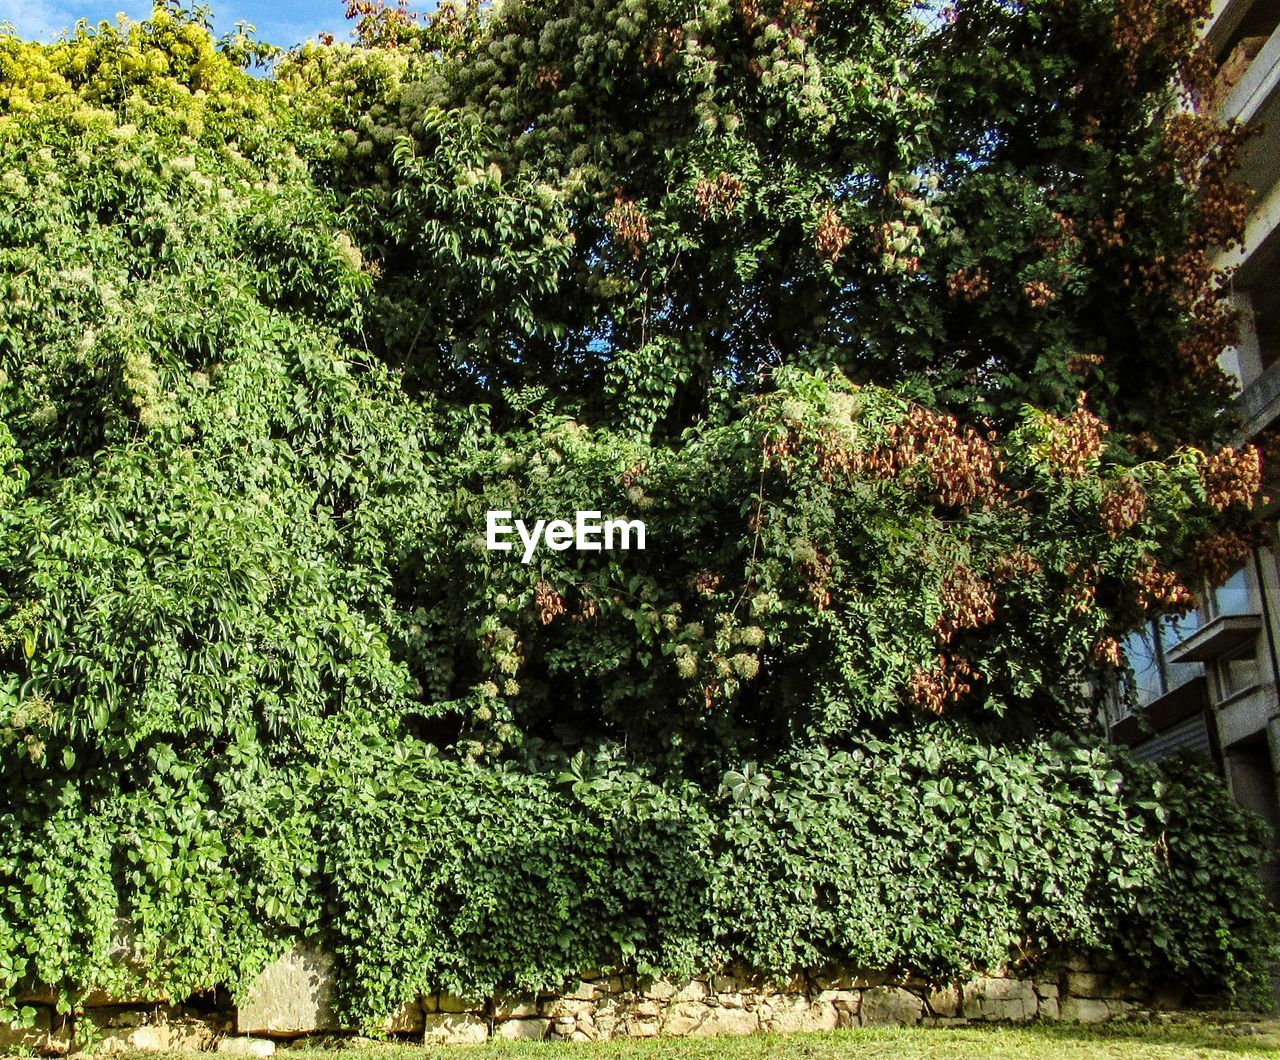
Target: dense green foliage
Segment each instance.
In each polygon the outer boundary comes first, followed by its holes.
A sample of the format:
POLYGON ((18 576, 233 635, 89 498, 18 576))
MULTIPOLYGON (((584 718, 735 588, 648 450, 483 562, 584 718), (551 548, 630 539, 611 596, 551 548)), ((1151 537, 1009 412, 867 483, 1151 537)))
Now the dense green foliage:
POLYGON ((897 382, 910 395, 973 420, 989 413, 1009 422, 1026 402, 1064 414, 1087 387, 1093 409, 1114 426, 1169 442, 1208 440, 1226 389, 1215 363, 1224 324, 1207 276, 1206 251, 1238 225, 1242 196, 1223 181, 1232 141, 1169 110, 1170 80, 1194 40, 1196 4, 1081 0, 1020 3, 965 0, 940 32, 928 33, 906 0, 659 1, 509 3, 475 43, 457 17, 443 17, 401 49, 348 59, 341 49, 307 49, 281 69, 281 82, 304 97, 309 117, 341 132, 316 150, 325 175, 360 198, 350 218, 375 251, 382 276, 370 341, 423 385, 498 402, 514 385, 542 386, 593 421, 673 435, 780 363, 843 371, 857 382, 897 382))
POLYGON ((523 768, 486 768, 404 745, 359 744, 338 736, 328 759, 247 770, 237 756, 155 754, 153 768, 123 792, 117 776, 85 776, 78 798, 65 786, 26 793, 21 802, 29 832, 4 834, 6 923, 26 929, 0 935, 0 967, 9 978, 126 988, 136 975, 178 996, 216 982, 239 986, 271 953, 271 931, 323 932, 344 969, 346 1011, 374 1023, 419 993, 442 989, 480 998, 496 986, 537 989, 619 961, 648 974, 691 972, 736 962, 774 975, 845 962, 942 979, 1066 949, 1124 956, 1149 975, 1212 996, 1224 981, 1252 990, 1255 956, 1269 945, 1269 922, 1257 884, 1259 828, 1197 767, 1173 780, 1100 751, 1042 742, 1003 751, 945 724, 908 740, 855 740, 850 751, 793 753, 767 769, 748 763, 710 790, 643 777, 616 751, 541 756, 523 768), (116 916, 129 910, 127 933, 116 916))
POLYGON ((1259 480, 1256 452, 1212 449, 1227 426, 1213 357, 1226 331, 1206 254, 1236 231, 1238 196, 1225 181, 1234 134, 1171 111, 1170 78, 1189 55, 1194 11, 1155 4, 1148 48, 1127 46, 1138 7, 1124 3, 961 3, 956 18, 931 26, 902 3, 562 3, 445 11, 419 29, 376 9, 361 25, 367 47, 304 45, 257 81, 240 64, 263 53, 241 34, 215 46, 197 15, 164 7, 145 25, 85 29, 50 47, 0 37, 0 783, 0 989, 39 979, 78 993, 140 977, 177 992, 245 981, 292 935, 320 933, 339 955, 351 1011, 366 1016, 418 989, 550 985, 588 964, 679 970, 737 960, 777 973, 828 960, 857 960, 940 976, 1057 946, 1103 951, 1208 988, 1255 986, 1268 936, 1248 824, 1206 777, 1171 781, 1087 747, 1094 712, 1082 688, 1115 675, 1118 637, 1146 616, 1188 605, 1187 581, 1238 558, 1259 480), (648 523, 645 551, 501 553, 484 548, 486 510, 534 520, 596 509, 648 523), (1132 91, 1094 95, 1104 69, 1132 91))

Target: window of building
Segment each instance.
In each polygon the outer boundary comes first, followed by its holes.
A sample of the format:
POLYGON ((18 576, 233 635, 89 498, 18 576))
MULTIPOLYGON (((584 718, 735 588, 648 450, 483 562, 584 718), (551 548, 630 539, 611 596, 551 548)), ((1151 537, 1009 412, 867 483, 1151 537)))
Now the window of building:
MULTIPOLYGON (((1221 586, 1211 588, 1206 595, 1206 621, 1224 616, 1256 614, 1261 610, 1256 598, 1255 584, 1250 567, 1246 566, 1235 573, 1221 586)), ((1256 638, 1214 661, 1219 698, 1226 699, 1258 684, 1260 677, 1258 664, 1256 638)))
POLYGON ((1221 586, 1211 589, 1206 595, 1207 618, 1212 619, 1224 615, 1233 615, 1258 613, 1252 598, 1252 581, 1248 567, 1239 570, 1221 586))
POLYGON ((1280 285, 1272 284, 1263 284, 1249 291, 1249 296, 1253 313, 1253 325, 1255 329, 1259 360, 1264 370, 1280 358, 1280 285))
POLYGON ((1184 617, 1170 616, 1156 620, 1129 635, 1123 646, 1133 672, 1128 682, 1138 706, 1146 706, 1162 696, 1204 673, 1203 663, 1195 662, 1173 663, 1167 659, 1167 651, 1191 634, 1200 624, 1198 612, 1193 612, 1184 617))
POLYGON ((1218 671, 1222 687, 1223 698, 1227 698, 1259 683, 1259 672, 1254 644, 1250 644, 1220 659, 1218 666, 1218 671))
POLYGON ((1215 699, 1223 700, 1258 685, 1262 677, 1256 637, 1249 637, 1246 644, 1237 636, 1229 637, 1220 652, 1207 663, 1199 661, 1171 662, 1169 652, 1204 626, 1226 616, 1256 616, 1261 612, 1260 593, 1252 565, 1246 565, 1217 587, 1206 587, 1202 595, 1205 608, 1182 617, 1166 617, 1151 622, 1129 635, 1122 647, 1133 672, 1124 682, 1114 702, 1118 720, 1128 715, 1134 706, 1145 707, 1192 680, 1206 674, 1206 665, 1212 668, 1215 699))
MULTIPOLYGON (((1274 283, 1275 270, 1280 264, 1280 250, 1267 244, 1249 260, 1249 267, 1255 278, 1252 282, 1240 279, 1235 285, 1231 302, 1238 315, 1238 334, 1235 344, 1224 352, 1223 366, 1238 377, 1241 386, 1247 390, 1259 382, 1259 377, 1280 358, 1280 285, 1274 283)), ((1262 395, 1259 399, 1265 404, 1270 396, 1262 395)))
POLYGON ((1156 644, 1156 636, 1153 626, 1147 626, 1129 635, 1122 646, 1132 671, 1128 679, 1138 705, 1145 706, 1164 694, 1164 680, 1161 673, 1161 654, 1156 644))

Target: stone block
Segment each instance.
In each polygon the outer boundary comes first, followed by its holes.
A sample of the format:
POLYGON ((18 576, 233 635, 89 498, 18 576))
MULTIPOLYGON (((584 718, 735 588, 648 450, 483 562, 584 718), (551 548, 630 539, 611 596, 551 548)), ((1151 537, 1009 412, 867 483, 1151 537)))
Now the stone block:
POLYGON ((1095 998, 1102 996, 1103 981, 1101 976, 1091 971, 1080 971, 1072 970, 1065 975, 1066 992, 1076 997, 1095 998))
POLYGON ((493 1038, 510 1041, 523 1040, 542 1040, 548 1036, 551 1022, 547 1019, 535 1018, 516 1018, 504 1020, 495 1024, 493 1030, 493 1038))
POLYGON ((661 1033, 665 1036, 711 1037, 723 1035, 742 1035, 752 1033, 760 1029, 759 1015, 754 1011, 708 1006, 696 1000, 673 1003, 661 1025, 661 1033))
POLYGON ((207 1051, 211 1046, 216 1035, 213 1027, 198 1021, 184 1021, 169 1024, 169 1033, 170 1051, 187 1052, 207 1051))
POLYGON ((568 999, 592 1001, 597 1000, 603 992, 593 983, 580 979, 567 990, 563 992, 561 996, 568 999))
MULTIPOLYGON (((765 996, 782 995, 791 995, 806 996, 811 992, 811 988, 822 989, 817 983, 811 984, 802 976, 794 976, 790 979, 782 982, 766 979, 762 981, 759 987, 759 993, 765 996)), ((845 987, 832 986, 833 989, 845 987)))
POLYGON ((643 996, 649 999, 660 1001, 672 1000, 678 989, 677 985, 665 979, 658 979, 644 985, 642 990, 643 996))
POLYGON ((744 1010, 719 1008, 720 1009, 705 1009, 706 1017, 688 1032, 691 1037, 738 1036, 754 1033, 760 1029, 759 1019, 755 1013, 744 1010))
POLYGON ((953 1017, 927 1016, 921 1017, 920 1026, 931 1028, 947 1028, 966 1027, 971 1025, 971 1021, 963 1017, 953 1017))
MULTIPOLYGON (((805 997, 773 997, 768 1007, 770 1012, 766 1016, 762 1006, 758 1013, 770 1032, 789 1033, 832 1030, 842 1025, 842 1013, 833 1002, 809 1001, 805 997)), ((856 1000, 845 1012, 844 1026, 852 1026, 857 1010, 856 1000)))
POLYGON ((955 986, 944 986, 931 989, 925 994, 925 1002, 928 1009, 935 1017, 953 1018, 960 1015, 961 1007, 961 997, 960 990, 955 986))
POLYGON ((130 1032, 128 1040, 129 1050, 135 1052, 202 1052, 211 1040, 212 1035, 195 1026, 177 1027, 164 1024, 141 1025, 130 1032))
POLYGON ((553 1019, 566 1018, 577 1019, 590 1016, 594 1012, 595 1002, 566 998, 557 998, 553 1000, 540 1002, 539 1007, 539 1014, 553 1019))
POLYGON ((1107 1021, 1111 1018, 1112 1012, 1106 1000, 1067 996, 1060 1004, 1060 1016, 1063 1021, 1082 1023, 1095 1023, 1107 1021))
POLYGON ((499 994, 493 998, 492 1012, 495 1019, 502 1020, 516 1018, 530 1018, 538 1015, 536 998, 531 995, 499 994))
POLYGON ((244 1037, 224 1037, 217 1044, 215 1051, 227 1055, 249 1057, 267 1057, 273 1055, 276 1049, 275 1043, 269 1040, 244 1037))
POLYGON ((1151 998, 1152 1007, 1158 1010, 1175 1010, 1183 1007, 1186 1002, 1187 994, 1186 987, 1179 985, 1165 985, 1154 989, 1151 998))
POLYGON ((827 1003, 847 1006, 852 1005, 856 1007, 859 997, 858 991, 830 989, 820 991, 813 1000, 820 1003, 827 1003))
POLYGON ((137 1053, 199 1052, 207 1049, 213 1038, 213 1032, 199 1023, 170 1024, 166 1023, 152 1023, 134 1026, 117 1026, 104 1029, 98 1036, 94 1044, 94 1051, 102 1054, 137 1053))
POLYGON ((308 1033, 341 1030, 333 1007, 334 987, 332 955, 299 944, 265 969, 254 983, 244 1004, 237 1009, 236 1027, 238 1034, 274 1037, 290 1037, 308 1033))
POLYGON ((702 980, 690 980, 679 986, 671 996, 673 1002, 680 1002, 701 1001, 709 996, 708 985, 702 980))
POLYGON ((1043 999, 1048 998, 1058 999, 1060 992, 1059 983, 1055 980, 1037 980, 1033 982, 1033 987, 1037 996, 1043 999))
POLYGON ((660 1022, 656 1019, 641 1018, 627 1021, 624 1028, 626 1035, 633 1038, 649 1038, 658 1036, 660 1032, 660 1022))
POLYGON ((1005 978, 983 977, 966 984, 962 987, 962 1016, 971 1019, 998 1021, 1023 1022, 1034 1019, 1038 1010, 1038 999, 1030 981, 1005 978))
POLYGON ((206 1003, 194 1003, 190 1001, 172 1010, 174 1019, 184 1019, 198 1021, 207 1027, 216 1036, 233 1035, 235 1030, 234 1009, 230 1008, 210 1010, 206 1003))
POLYGON ((1061 1006, 1060 999, 1055 996, 1053 997, 1041 997, 1037 1014, 1039 1019, 1047 1021, 1057 1021, 1061 1019, 1061 1006))
POLYGON ((630 1014, 630 1008, 615 998, 607 997, 603 1000, 596 1003, 594 1012, 583 1021, 593 1024, 601 1040, 619 1036, 621 1025, 630 1014))
POLYGON ((477 1013, 483 1010, 483 1003, 478 1001, 472 1001, 450 994, 437 994, 435 1000, 436 1004, 433 1011, 450 1014, 477 1013))
POLYGON ((84 1015, 95 1026, 102 1029, 111 1029, 137 1027, 147 1023, 148 1010, 112 1007, 87 1010, 84 1015))
POLYGON ((55 1024, 50 1010, 42 1009, 37 1011, 33 1025, 27 1029, 0 1023, 0 1056, 28 1052, 47 1054, 52 1053, 60 1054, 67 1052, 70 1046, 70 1039, 65 1026, 60 1022, 55 1024))
POLYGON ((924 1012, 924 1002, 920 997, 900 987, 886 986, 876 986, 862 991, 859 1013, 860 1023, 865 1026, 913 1026, 918 1023, 924 1012))
POLYGON ((424 1019, 424 1041, 428 1045, 477 1044, 486 1041, 489 1036, 488 1025, 486 1021, 470 1013, 450 1013, 442 1012, 427 1014, 424 1019))
POLYGON ((405 1003, 395 1012, 389 1015, 383 1022, 380 1029, 385 1033, 398 1034, 420 1034, 424 1028, 424 1011, 420 998, 405 1003))
POLYGON ((1103 999, 1131 999, 1137 996, 1140 992, 1137 988, 1113 976, 1092 972, 1069 971, 1066 976, 1065 987, 1067 993, 1076 997, 1103 999))
POLYGON ((52 1006, 57 1002, 57 993, 53 988, 42 985, 32 985, 20 989, 16 997, 18 1005, 45 1005, 52 1006))
POLYGON ((662 1022, 661 1033, 667 1036, 684 1036, 690 1034, 698 1026, 707 1019, 711 1010, 700 1002, 692 1001, 674 1002, 668 1009, 662 1022))

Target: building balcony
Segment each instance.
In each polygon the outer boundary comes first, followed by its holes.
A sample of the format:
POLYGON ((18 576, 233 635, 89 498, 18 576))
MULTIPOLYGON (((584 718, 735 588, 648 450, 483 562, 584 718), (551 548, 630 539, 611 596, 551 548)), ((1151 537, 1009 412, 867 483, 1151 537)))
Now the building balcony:
POLYGON ((1234 409, 1242 423, 1233 440, 1234 444, 1239 445, 1273 423, 1280 415, 1280 361, 1276 361, 1263 370, 1260 375, 1245 387, 1235 400, 1234 409))
POLYGON ((1250 61, 1237 82, 1220 105, 1219 114, 1224 119, 1252 123, 1262 118, 1269 104, 1275 97, 1280 86, 1280 33, 1273 32, 1250 61))
POLYGON ((1210 702, 1206 677, 1199 676, 1174 688, 1141 710, 1118 721, 1110 729, 1110 737, 1114 742, 1136 748, 1152 741, 1169 745, 1161 750, 1175 750, 1183 747, 1193 750, 1209 751, 1209 734, 1206 720, 1210 702), (1160 739, 1161 734, 1168 734, 1164 739, 1160 739))
POLYGON ((1167 656, 1171 663, 1206 662, 1220 658, 1240 647, 1255 640, 1262 627, 1262 617, 1257 614, 1233 614, 1219 616, 1200 628, 1168 651, 1167 656))

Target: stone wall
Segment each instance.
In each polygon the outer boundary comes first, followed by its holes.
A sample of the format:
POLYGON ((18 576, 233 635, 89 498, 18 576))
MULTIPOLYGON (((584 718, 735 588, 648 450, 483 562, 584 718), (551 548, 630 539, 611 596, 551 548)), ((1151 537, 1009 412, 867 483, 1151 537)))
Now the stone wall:
MULTIPOLYGON (((1184 999, 1176 993, 1155 994, 1116 975, 1067 959, 1027 979, 999 973, 945 986, 853 971, 807 975, 781 985, 751 975, 725 974, 679 982, 643 980, 623 972, 589 972, 562 993, 467 1000, 437 993, 406 1005, 380 1028, 384 1033, 432 1044, 479 1043, 489 1039, 590 1041, 628 1037, 741 1035, 759 1032, 796 1032, 862 1026, 957 1026, 985 1022, 1069 1021, 1096 1022, 1176 1007, 1184 999)), ((261 1056, 274 1052, 275 1043, 308 1035, 349 1033, 335 1015, 333 963, 329 955, 297 946, 264 972, 241 1008, 171 1003, 165 998, 131 999, 126 1003, 91 996, 74 1024, 54 1015, 51 996, 34 993, 24 999, 39 1011, 34 1029, 0 1029, 0 1053, 22 1049, 47 1054, 66 1053, 74 1042, 94 1043, 103 1052, 205 1050, 261 1056)))

